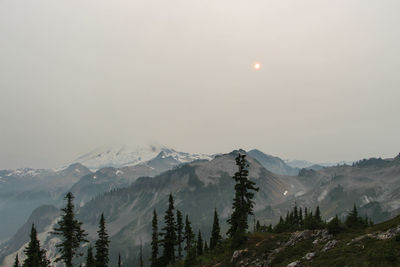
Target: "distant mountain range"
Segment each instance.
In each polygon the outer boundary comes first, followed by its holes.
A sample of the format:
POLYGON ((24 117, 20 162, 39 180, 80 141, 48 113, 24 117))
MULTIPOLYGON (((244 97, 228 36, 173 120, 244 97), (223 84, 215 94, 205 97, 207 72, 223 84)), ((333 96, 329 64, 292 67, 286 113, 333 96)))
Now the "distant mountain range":
POLYGON ((114 189, 128 186, 138 178, 143 176, 152 177, 179 165, 198 160, 211 160, 212 156, 201 154, 182 153, 158 144, 139 147, 123 146, 104 149, 97 149, 80 157, 68 166, 57 170, 49 169, 34 169, 0 170, 0 212, 4 217, 0 222, 0 240, 5 240, 11 237, 22 223, 26 221, 30 213, 38 206, 48 204, 58 206, 62 203, 64 194, 71 190, 76 196, 77 206, 82 205, 97 195, 114 189))
POLYGON ((299 170, 304 168, 307 169, 313 169, 315 170, 320 169, 324 167, 328 167, 338 165, 350 165, 354 162, 352 161, 343 161, 327 163, 315 163, 303 160, 287 160, 287 159, 283 161, 288 165, 293 168, 299 169, 299 170))
MULTIPOLYGON (((130 145, 105 147, 96 149, 79 157, 66 167, 55 170, 51 169, 32 169, 0 170, 0 213, 6 215, 4 219, 0 221, 0 240, 7 240, 27 218, 34 208, 44 204, 61 205, 64 192, 71 191, 76 195, 77 206, 81 206, 99 194, 112 190, 128 186, 139 177, 153 177, 165 171, 173 169, 177 166, 199 160, 211 160, 215 155, 180 152, 162 145, 155 143, 142 146, 134 146, 130 145)), ((280 158, 268 155, 258 150, 253 150, 248 153, 259 161, 266 169, 276 174, 291 175, 297 175, 299 169, 291 167, 280 158)))
POLYGON ((142 146, 134 145, 125 145, 105 147, 100 147, 75 159, 72 163, 80 163, 91 169, 98 169, 106 167, 111 167, 118 168, 143 164, 146 164, 150 161, 157 158, 168 158, 176 165, 178 164, 191 162, 195 160, 204 159, 211 160, 212 156, 204 154, 194 154, 183 152, 179 152, 158 143, 153 143, 142 146))
POLYGON ((2 217, 0 221, 0 239, 4 240, 12 236, 21 224, 25 222, 31 212, 40 205, 48 204, 57 205, 62 204, 59 200, 63 198, 65 191, 80 180, 82 176, 89 174, 91 170, 80 164, 73 164, 62 170, 57 171, 49 169, 32 169, 0 170, 0 213, 2 217))
MULTIPOLYGON (((176 158, 159 154, 151 160, 137 165, 117 168, 109 167, 90 172, 85 175, 69 188, 77 195, 78 216, 82 220, 90 238, 95 238, 99 216, 104 211, 111 240, 111 265, 114 265, 118 252, 123 255, 125 266, 134 266, 137 254, 133 254, 142 239, 145 245, 145 252, 150 238, 150 224, 152 212, 156 209, 161 219, 167 206, 167 198, 170 193, 174 195, 177 208, 190 216, 195 229, 201 229, 204 237, 208 239, 210 230, 210 221, 214 207, 219 211, 223 233, 226 229, 226 220, 230 214, 234 183, 231 177, 236 169, 234 158, 238 154, 246 151, 234 151, 230 153, 218 155, 210 160, 196 160, 190 163, 183 163, 175 165, 168 170, 154 173, 154 177, 140 177, 134 174, 149 172, 156 166, 173 166, 164 162, 175 162, 176 158), (140 172, 134 168, 144 168, 140 172), (150 162, 158 162, 155 166, 150 162)), ((324 218, 328 219, 335 215, 344 216, 355 203, 360 209, 360 214, 368 214, 376 223, 400 213, 400 157, 389 159, 375 159, 363 160, 353 164, 328 167, 316 170, 310 169, 299 170, 288 165, 281 159, 267 155, 257 150, 247 152, 250 165, 250 177, 261 189, 256 195, 255 217, 263 223, 275 223, 294 203, 314 209, 316 205, 320 205, 324 218)), ((55 257, 54 239, 47 234, 57 220, 56 208, 46 207, 35 211, 24 226, 20 228, 12 239, 0 246, 0 262, 4 259, 3 267, 13 259, 16 251, 22 252, 24 245, 28 240, 29 224, 33 222, 41 224, 41 238, 49 252, 49 257, 55 257)))

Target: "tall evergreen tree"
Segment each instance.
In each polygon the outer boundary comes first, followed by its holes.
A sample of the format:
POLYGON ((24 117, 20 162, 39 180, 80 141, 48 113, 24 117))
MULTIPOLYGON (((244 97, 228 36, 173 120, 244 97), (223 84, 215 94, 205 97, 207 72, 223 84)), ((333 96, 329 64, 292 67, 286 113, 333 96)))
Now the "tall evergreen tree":
POLYGON ((300 206, 299 213, 299 225, 300 229, 302 229, 304 225, 303 214, 302 209, 300 206))
POLYGON ((93 254, 93 249, 91 245, 89 245, 87 250, 86 263, 85 267, 95 267, 95 262, 93 254))
POLYGON ((327 229, 330 235, 331 234, 336 234, 341 232, 342 230, 341 222, 337 215, 327 224, 327 229))
POLYGON ((78 254, 78 250, 81 242, 87 242, 86 238, 85 240, 86 235, 82 227, 82 223, 78 221, 75 217, 73 200, 74 198, 73 194, 70 192, 66 194, 67 206, 61 210, 63 213, 60 220, 57 225, 53 230, 53 234, 61 236, 61 243, 57 244, 56 246, 60 255, 55 261, 63 261, 67 267, 72 267, 72 261, 75 256, 80 256, 83 254, 78 254))
POLYGON ((119 252, 118 257, 118 267, 122 267, 121 255, 119 252))
POLYGON ((209 248, 206 240, 204 243, 204 253, 207 253, 209 250, 209 248))
POLYGON ((152 228, 152 233, 151 250, 152 252, 150 262, 151 260, 151 267, 157 267, 158 265, 158 248, 159 244, 158 237, 158 222, 156 210, 153 211, 152 228))
POLYGON ((102 213, 100 218, 99 225, 98 235, 98 239, 95 244, 96 252, 95 260, 96 264, 96 267, 107 267, 109 262, 109 243, 110 243, 106 229, 105 222, 104 214, 102 213))
POLYGON ((362 217, 359 216, 358 213, 357 209, 355 204, 354 203, 353 209, 348 215, 346 218, 345 223, 347 227, 352 228, 358 228, 368 226, 368 223, 365 223, 362 217))
POLYGON ((201 235, 201 231, 199 229, 198 233, 197 246, 197 256, 201 256, 203 253, 203 245, 204 247, 203 240, 201 235))
POLYGON ((178 258, 179 260, 182 259, 182 252, 183 234, 183 227, 184 229, 183 223, 183 219, 182 214, 178 209, 177 212, 177 229, 176 227, 177 233, 177 238, 178 254, 178 258))
POLYGON ((139 265, 140 267, 144 267, 143 257, 143 253, 142 242, 140 244, 140 250, 139 261, 139 265))
POLYGON ((164 231, 160 234, 163 238, 162 242, 161 243, 163 247, 163 257, 162 255, 163 264, 166 265, 175 262, 175 245, 177 241, 176 230, 176 225, 174 215, 174 203, 172 194, 170 194, 169 199, 169 205, 164 217, 164 220, 165 226, 162 230, 164 231))
MULTIPOLYGON (((46 267, 50 264, 46 257, 46 252, 40 248, 40 243, 38 239, 37 238, 37 233, 36 229, 33 224, 32 224, 30 236, 30 241, 28 245, 24 250, 26 257, 25 261, 24 259, 23 267, 46 267)), ((18 260, 18 258, 15 259, 18 260)))
POLYGON ((256 232, 260 232, 261 230, 261 226, 259 220, 257 220, 256 227, 256 232))
POLYGON ((318 222, 322 222, 322 219, 320 209, 318 205, 316 208, 315 215, 315 217, 317 221, 318 222))
POLYGON ((212 250, 216 248, 220 242, 221 242, 222 238, 220 234, 220 229, 218 216, 216 208, 214 211, 214 216, 212 229, 211 233, 210 244, 210 250, 212 250))
POLYGON ((194 247, 193 245, 195 236, 192 229, 191 224, 189 220, 188 215, 186 215, 185 225, 184 238, 184 239, 186 243, 184 250, 185 249, 187 255, 188 255, 192 247, 194 247))
POLYGON ((17 253, 16 255, 13 267, 20 267, 18 255, 17 253))
POLYGON ((228 231, 228 235, 233 238, 233 245, 236 246, 242 243, 244 239, 244 235, 248 227, 248 216, 253 214, 254 200, 253 202, 254 195, 253 191, 258 191, 259 189, 255 187, 255 182, 248 180, 248 169, 249 165, 246 159, 246 155, 241 155, 240 152, 236 158, 236 164, 238 167, 238 171, 234 174, 233 179, 235 180, 236 184, 234 188, 235 190, 235 195, 232 206, 233 212, 231 216, 228 220, 230 227, 228 231))

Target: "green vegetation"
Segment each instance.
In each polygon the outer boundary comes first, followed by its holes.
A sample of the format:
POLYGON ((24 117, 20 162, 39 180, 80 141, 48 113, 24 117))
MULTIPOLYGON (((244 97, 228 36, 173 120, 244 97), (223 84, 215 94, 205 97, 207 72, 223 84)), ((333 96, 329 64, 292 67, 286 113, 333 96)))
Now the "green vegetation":
POLYGON ((93 254, 93 249, 91 245, 89 245, 87 250, 86 263, 85 267, 95 267, 95 260, 93 254))
POLYGON ((232 246, 237 246, 244 242, 245 238, 245 234, 248 228, 248 215, 254 214, 253 213, 254 200, 253 202, 254 194, 252 191, 258 191, 259 189, 255 187, 255 182, 248 180, 248 169, 249 165, 246 159, 246 155, 241 155, 240 152, 236 158, 236 165, 238 166, 238 170, 232 178, 235 180, 236 184, 234 188, 235 192, 235 196, 233 200, 232 208, 233 212, 231 216, 228 220, 230 227, 227 234, 233 239, 232 246))
POLYGON ((109 252, 109 243, 110 243, 106 229, 105 224, 105 219, 103 214, 101 214, 101 217, 99 222, 98 239, 95 244, 96 252, 95 260, 96 264, 96 267, 106 267, 108 266, 109 258, 108 254, 109 252))
POLYGON ((162 230, 164 231, 159 234, 164 238, 159 241, 163 249, 163 255, 160 260, 161 266, 165 266, 171 263, 175 262, 175 245, 177 242, 176 228, 176 224, 174 214, 174 202, 172 194, 170 194, 169 199, 169 205, 164 217, 165 226, 162 230))
MULTIPOLYGON (((151 267, 157 267, 158 265, 158 223, 157 214, 155 210, 153 211, 152 228, 152 232, 151 251, 151 260, 150 258, 151 263, 151 267)), ((119 257, 119 262, 120 260, 120 255, 119 257)))
POLYGON ((17 253, 15 258, 13 267, 20 267, 18 255, 17 253))
MULTIPOLYGON (((334 237, 338 242, 336 246, 325 252, 320 251, 326 243, 313 244, 313 238, 297 242, 293 246, 289 246, 277 254, 272 262, 272 266, 286 266, 290 263, 299 260, 303 266, 399 266, 400 262, 400 238, 395 236, 386 240, 380 240, 376 238, 366 237, 356 242, 352 241, 356 238, 371 233, 380 232, 397 227, 400 223, 400 216, 384 223, 361 229, 346 228, 334 237), (309 252, 317 252, 315 256, 312 260, 301 259, 309 252)), ((217 264, 222 267, 229 266, 235 266, 232 257, 235 251, 242 251, 239 260, 254 260, 258 259, 265 260, 268 254, 289 240, 292 233, 287 232, 283 233, 253 233, 247 235, 247 241, 238 248, 234 249, 230 244, 231 240, 224 240, 219 248, 196 258, 191 266, 213 266, 217 264)), ((175 263, 172 267, 181 267, 182 263, 175 263)))
POLYGON ((65 263, 66 267, 73 267, 72 261, 75 256, 82 256, 78 251, 79 247, 82 242, 88 242, 85 238, 87 234, 86 234, 82 228, 82 223, 78 221, 75 217, 73 200, 74 198, 73 194, 70 192, 66 194, 67 206, 61 210, 63 213, 57 227, 54 228, 53 234, 60 236, 62 240, 61 243, 57 244, 56 246, 60 255, 56 260, 56 262, 61 261, 65 263))
POLYGON ((221 243, 222 239, 220 232, 219 220, 218 217, 217 211, 215 208, 214 212, 214 216, 212 229, 211 234, 210 243, 210 247, 208 247, 212 250, 214 249, 221 243))
MULTIPOLYGON (((37 238, 37 233, 36 229, 32 223, 32 226, 30 236, 30 241, 28 245, 24 250, 26 257, 22 266, 25 267, 46 267, 50 265, 50 262, 47 260, 46 255, 46 251, 41 249, 39 240, 37 238)), ((15 259, 16 263, 18 262, 18 258, 15 259)))

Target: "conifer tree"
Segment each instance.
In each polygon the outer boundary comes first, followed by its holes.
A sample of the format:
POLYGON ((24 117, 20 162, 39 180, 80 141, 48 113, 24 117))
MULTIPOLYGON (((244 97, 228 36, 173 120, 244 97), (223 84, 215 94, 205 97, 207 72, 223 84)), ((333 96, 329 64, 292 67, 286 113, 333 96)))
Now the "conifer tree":
POLYGON ((46 252, 40 248, 40 243, 38 239, 37 238, 37 233, 36 229, 33 224, 32 224, 30 236, 30 241, 28 245, 24 250, 26 257, 25 261, 24 259, 23 267, 46 267, 50 264, 46 257, 46 252))
POLYGON ((185 267, 192 267, 195 261, 197 248, 195 240, 195 235, 192 229, 191 224, 189 220, 187 215, 186 214, 185 227, 184 238, 186 243, 185 247, 186 255, 185 259, 184 264, 185 267))
POLYGON ((273 228, 274 232, 278 233, 282 233, 282 232, 286 231, 286 227, 285 222, 282 217, 281 215, 278 223, 274 228, 274 230, 273 228))
POLYGON ((327 224, 327 229, 330 234, 336 234, 340 232, 341 232, 342 228, 341 226, 341 222, 337 215, 327 224))
POLYGON ((163 241, 162 239, 161 243, 163 247, 163 254, 162 258, 163 260, 163 264, 167 265, 171 263, 175 262, 175 245, 177 241, 176 230, 176 225, 174 215, 174 203, 173 199, 172 194, 170 194, 169 199, 169 205, 164 217, 164 220, 165 226, 162 230, 164 231, 159 235, 163 236, 163 241))
POLYGON ((107 267, 109 262, 109 243, 110 243, 106 229, 105 222, 104 214, 102 213, 100 218, 99 225, 98 235, 98 239, 95 244, 96 252, 95 260, 96 264, 96 267, 107 267))
POLYGON ((118 257, 118 267, 121 267, 122 266, 121 255, 119 252, 118 257))
POLYGON ((355 204, 354 203, 353 209, 348 215, 346 219, 345 223, 347 227, 352 228, 363 227, 364 225, 363 219, 360 217, 359 217, 357 209, 355 204))
POLYGON ((143 257, 143 253, 142 242, 140 244, 140 250, 139 261, 139 265, 140 267, 144 267, 143 257))
POLYGON ((16 255, 13 267, 20 267, 19 262, 18 254, 16 254, 16 255))
POLYGON ((201 235, 201 231, 199 229, 198 233, 197 246, 197 256, 201 256, 203 253, 203 240, 201 235))
POLYGON ((85 267, 95 267, 95 262, 93 254, 93 249, 91 245, 89 245, 87 250, 86 263, 85 267))
POLYGON ((61 210, 63 214, 58 224, 53 230, 53 234, 61 236, 61 243, 57 244, 56 246, 60 255, 55 261, 63 261, 67 267, 73 267, 72 262, 73 258, 77 256, 81 256, 83 254, 78 254, 78 250, 81 242, 88 242, 85 238, 87 234, 86 235, 82 227, 82 223, 78 221, 75 217, 73 200, 74 198, 73 194, 70 192, 66 194, 67 206, 61 210))
POLYGON ((209 248, 206 240, 204 243, 204 253, 207 253, 209 250, 209 248))
POLYGON ((300 206, 299 213, 299 228, 302 229, 303 229, 304 224, 303 215, 302 209, 300 206))
POLYGON ((194 264, 196 257, 196 250, 197 250, 196 246, 193 245, 189 250, 185 258, 184 263, 184 267, 192 267, 194 264))
POLYGON ((220 229, 218 216, 216 208, 214 211, 214 216, 212 229, 210 241, 210 250, 212 250, 216 248, 220 242, 221 242, 222 238, 220 234, 220 229))
POLYGON ((297 230, 297 229, 299 225, 299 216, 297 204, 295 204, 293 211, 293 225, 296 230, 297 230))
POLYGON ((193 246, 195 236, 192 229, 191 224, 188 218, 188 215, 186 215, 185 226, 184 237, 185 243, 186 241, 185 248, 186 254, 188 255, 190 251, 193 246))
POLYGON ((151 267, 157 267, 158 265, 158 247, 159 243, 158 238, 158 222, 156 210, 153 211, 152 228, 152 232, 151 251, 152 251, 151 258, 151 267))
POLYGON ((256 232, 260 232, 261 230, 261 226, 259 221, 257 219, 256 228, 256 232))
POLYGON ((252 215, 253 211, 254 201, 253 202, 254 194, 252 191, 258 191, 258 188, 255 187, 255 182, 248 180, 248 169, 249 165, 246 159, 246 155, 241 155, 240 152, 236 158, 236 165, 238 166, 238 170, 232 178, 236 181, 235 189, 235 195, 232 206, 233 212, 231 216, 228 220, 230 227, 228 231, 228 235, 233 238, 233 246, 240 245, 244 240, 244 235, 248 227, 248 215, 252 215))
POLYGON ((322 219, 319 206, 317 206, 316 209, 315 213, 315 217, 317 221, 318 222, 322 222, 322 219))
POLYGON ((182 259, 182 252, 183 234, 183 221, 182 214, 178 209, 177 211, 177 229, 176 227, 177 233, 177 238, 178 254, 178 258, 179 260, 182 259))

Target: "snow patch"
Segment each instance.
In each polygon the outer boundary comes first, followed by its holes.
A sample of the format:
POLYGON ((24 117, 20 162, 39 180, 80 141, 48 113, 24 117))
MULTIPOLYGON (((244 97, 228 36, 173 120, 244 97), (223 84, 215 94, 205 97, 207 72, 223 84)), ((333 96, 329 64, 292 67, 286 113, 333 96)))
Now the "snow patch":
POLYGON ((91 152, 81 156, 73 162, 78 162, 94 170, 104 167, 113 167, 118 168, 126 166, 134 166, 140 164, 142 164, 155 158, 161 153, 161 158, 166 158, 171 157, 181 163, 187 163, 201 159, 210 160, 214 157, 204 154, 194 154, 182 152, 178 152, 173 149, 171 149, 159 144, 149 144, 145 146, 133 146, 131 145, 117 146, 110 148, 100 148, 96 149, 91 152))
POLYGON ((325 189, 318 197, 317 199, 319 203, 321 201, 327 196, 328 193, 329 192, 325 189))
POLYGON ((373 198, 371 197, 366 196, 368 195, 364 195, 362 198, 363 203, 364 205, 369 203, 373 201, 373 198))
POLYGON ((13 171, 12 171, 9 173, 5 175, 9 177, 11 176, 26 177, 35 177, 39 175, 41 171, 40 169, 35 169, 25 168, 23 169, 17 169, 13 171))
POLYGON ((305 194, 305 191, 300 191, 296 193, 295 196, 296 197, 297 197, 301 196, 305 194))

